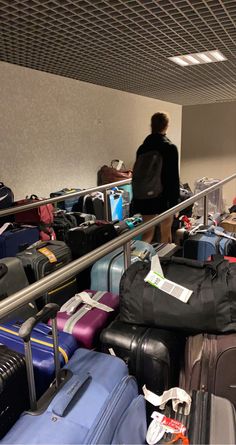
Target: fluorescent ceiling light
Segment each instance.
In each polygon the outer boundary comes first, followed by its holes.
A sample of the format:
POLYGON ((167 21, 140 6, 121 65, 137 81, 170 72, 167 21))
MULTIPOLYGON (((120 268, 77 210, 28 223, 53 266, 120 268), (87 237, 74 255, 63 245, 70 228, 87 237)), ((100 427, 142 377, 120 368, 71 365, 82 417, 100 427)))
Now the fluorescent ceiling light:
POLYGON ((182 66, 187 66, 188 64, 189 63, 185 61, 180 57, 176 56, 176 57, 169 58, 172 60, 176 63, 182 66))
POLYGON ((187 66, 203 64, 208 63, 218 62, 227 60, 225 56, 219 51, 218 50, 215 50, 211 51, 205 51, 207 52, 188 54, 171 57, 169 59, 181 66, 187 66))
POLYGON ((208 52, 214 57, 212 58, 214 58, 218 61, 223 61, 227 60, 220 51, 216 50, 208 52))
POLYGON ((192 55, 187 55, 183 57, 185 57, 185 59, 186 59, 192 63, 193 64, 200 64, 201 62, 192 55))

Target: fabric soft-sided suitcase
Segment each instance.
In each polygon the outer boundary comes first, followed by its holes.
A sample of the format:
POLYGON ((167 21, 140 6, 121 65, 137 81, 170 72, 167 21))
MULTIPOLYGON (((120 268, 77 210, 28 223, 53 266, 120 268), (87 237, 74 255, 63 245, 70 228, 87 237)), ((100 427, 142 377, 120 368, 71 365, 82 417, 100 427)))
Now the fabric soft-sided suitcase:
POLYGON ((12 229, 10 225, 9 229, 0 234, 0 258, 9 257, 13 257, 19 252, 23 250, 33 244, 39 240, 39 231, 37 227, 23 226, 25 227, 12 227, 12 229))
POLYGON ((203 388, 207 391, 219 396, 227 398, 236 406, 236 333, 225 335, 216 335, 202 334, 188 338, 186 343, 185 358, 185 363, 184 368, 181 373, 180 384, 187 392, 203 388))
POLYGON ((86 293, 94 302, 98 302, 105 305, 109 308, 113 309, 110 313, 100 308, 90 306, 81 302, 83 294, 84 293, 78 294, 66 303, 57 314, 57 324, 58 330, 70 333, 78 340, 80 345, 83 347, 91 349, 96 346, 99 339, 99 335, 102 329, 106 327, 111 320, 116 316, 119 305, 119 297, 117 294, 113 294, 109 292, 99 292, 91 290, 85 290, 86 293), (74 309, 72 313, 68 313, 70 304, 70 308, 72 302, 74 305, 74 309))
POLYGON ((220 223, 221 227, 223 227, 224 230, 229 231, 235 233, 236 231, 236 213, 231 213, 220 223))
MULTIPOLYGON (((62 370, 64 380, 51 396, 49 406, 44 403, 44 410, 39 411, 40 401, 37 405, 33 393, 34 385, 33 374, 29 372, 28 377, 31 399, 31 407, 36 409, 35 414, 27 413, 22 415, 1 443, 20 444, 48 443, 63 444, 116 444, 120 443, 143 444, 145 440, 146 428, 146 421, 145 402, 143 396, 138 394, 137 385, 135 379, 128 375, 127 368, 123 361, 115 357, 81 348, 76 351, 70 361, 62 370)), ((28 350, 28 340, 33 323, 26 323, 19 333, 25 341, 25 349, 28 350)), ((37 317, 37 321, 45 316, 44 312, 50 309, 51 315, 55 318, 55 309, 52 304, 45 307, 37 317)), ((27 353, 29 370, 32 366, 31 358, 27 353)), ((54 342, 56 337, 56 327, 54 323, 54 342)), ((44 396, 44 401, 49 397, 47 392, 44 396)), ((56 375, 58 381, 61 372, 56 375)), ((49 389, 51 393, 55 385, 49 389)))
MULTIPOLYGON (((38 397, 42 395, 45 390, 47 389, 54 378, 55 373, 53 348, 52 333, 51 327, 43 323, 39 323, 33 330, 31 336, 31 340, 33 360, 37 393, 38 397)), ((0 323, 0 342, 18 353, 24 354, 24 345, 22 340, 18 334, 20 327, 22 323, 17 321, 15 322, 10 322, 0 323)), ((66 364, 78 346, 76 339, 68 333, 60 332, 58 336, 59 350, 60 354, 59 355, 61 365, 66 364)))
POLYGON ((78 258, 108 242, 115 238, 117 234, 113 224, 100 223, 91 221, 83 224, 79 227, 74 228, 69 230, 68 235, 68 244, 71 249, 73 258, 78 258))
POLYGON ((177 413, 174 413, 172 408, 168 405, 165 409, 164 414, 168 417, 180 421, 186 428, 185 436, 189 440, 184 442, 182 438, 177 442, 178 434, 165 433, 162 440, 157 443, 178 443, 194 445, 235 445, 236 441, 236 419, 235 410, 230 401, 224 398, 218 397, 210 393, 203 391, 193 391, 190 414, 186 416, 182 413, 180 404, 177 413))
MULTIPOLYGON (((15 293, 28 286, 29 284, 28 280, 21 262, 17 257, 13 257, 6 258, 0 259, 0 301, 9 296, 15 293)), ((4 317, 4 321, 8 320, 21 319, 25 319, 33 315, 37 312, 35 303, 32 302, 25 305, 12 314, 4 317)), ((3 321, 3 319, 0 320, 3 321)))
POLYGON ((25 361, 23 356, 9 349, 4 345, 0 344, 0 440, 14 424, 22 412, 29 407, 29 403, 27 379, 25 361))
MULTIPOLYGON (((57 208, 70 212, 74 204, 77 203, 78 199, 78 197, 71 197, 70 199, 66 199, 66 200, 55 203, 57 208)), ((65 188, 59 191, 50 193, 50 197, 52 198, 55 197, 59 197, 63 195, 68 195, 72 193, 78 192, 82 189, 72 188, 74 189, 65 188)))
MULTIPOLYGON (((91 288, 97 290, 104 291, 108 291, 114 293, 119 293, 119 286, 121 277, 124 271, 124 259, 123 248, 119 248, 109 254, 108 254, 94 264, 91 271, 91 288)), ((136 241, 131 243, 131 262, 133 263, 139 260, 143 260, 150 256, 157 254, 153 246, 147 243, 140 241, 136 241)))
MULTIPOLYGON (((72 260, 70 249, 64 242, 55 240, 55 241, 40 242, 20 253, 16 255, 21 261, 23 265, 30 284, 36 281, 66 265, 72 260)), ((45 295, 37 300, 38 307, 40 307, 47 302, 51 301, 61 305, 75 294, 77 289, 76 278, 63 283, 62 285, 57 288, 50 291, 45 295)))
POLYGON ((200 261, 206 260, 209 256, 217 254, 229 256, 236 256, 236 234, 232 233, 224 232, 224 230, 218 227, 216 231, 224 233, 235 239, 231 239, 223 236, 218 235, 213 231, 208 231, 204 233, 197 233, 193 235, 183 242, 183 255, 185 258, 196 259, 200 261))
POLYGON ((114 351, 115 355, 123 359, 128 365, 130 374, 136 377, 140 390, 145 384, 149 390, 159 395, 171 387, 177 386, 181 361, 183 357, 185 338, 173 331, 142 327, 123 323, 119 320, 115 320, 107 328, 102 331, 100 338, 103 352, 107 352, 111 349, 114 351))

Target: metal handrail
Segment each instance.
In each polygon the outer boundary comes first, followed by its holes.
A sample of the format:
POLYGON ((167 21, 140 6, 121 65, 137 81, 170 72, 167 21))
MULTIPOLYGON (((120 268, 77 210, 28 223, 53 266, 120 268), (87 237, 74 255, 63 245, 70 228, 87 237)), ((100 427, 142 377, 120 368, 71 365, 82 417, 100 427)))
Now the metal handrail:
POLYGON ((118 181, 111 183, 99 186, 88 188, 80 191, 67 194, 56 197, 43 199, 32 203, 17 206, 8 208, 0 211, 0 217, 18 213, 34 208, 36 208, 46 204, 58 202, 73 198, 74 197, 78 197, 82 196, 98 191, 102 191, 106 192, 108 190, 112 188, 132 183, 130 178, 126 180, 118 181))
POLYGON ((128 233, 123 234, 111 241, 81 257, 49 275, 8 297, 0 302, 0 318, 1 318, 27 304, 46 292, 57 286, 63 282, 73 277, 86 268, 105 255, 122 246, 124 246, 125 256, 125 263, 128 265, 127 259, 128 251, 127 247, 132 239, 138 235, 155 226, 167 218, 182 210, 192 204, 196 201, 206 196, 210 193, 236 178, 236 173, 190 198, 159 215, 147 222, 142 224, 128 233))

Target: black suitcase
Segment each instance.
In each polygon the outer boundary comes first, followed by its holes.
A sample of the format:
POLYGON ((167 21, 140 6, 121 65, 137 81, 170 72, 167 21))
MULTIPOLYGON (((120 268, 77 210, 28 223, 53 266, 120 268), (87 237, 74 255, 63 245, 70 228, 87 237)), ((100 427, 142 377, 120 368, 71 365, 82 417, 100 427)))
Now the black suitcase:
MULTIPOLYGON (((41 241, 21 252, 17 256, 21 261, 23 265, 30 284, 36 281, 66 265, 72 261, 70 249, 64 242, 56 240, 41 241)), ((52 290, 37 300, 37 305, 39 310, 45 304, 49 302, 55 302, 60 306, 63 304, 76 293, 77 289, 76 278, 63 282, 58 288, 52 290)))
POLYGON ((28 385, 27 380, 25 360, 23 356, 9 349, 5 345, 0 345, 0 440, 7 433, 14 424, 24 410, 28 409, 29 407, 28 385))
POLYGON ((71 250, 73 258, 75 259, 80 257, 95 249, 117 237, 117 233, 113 225, 114 224, 90 221, 83 224, 79 227, 74 228, 69 230, 68 235, 68 244, 71 250))
MULTIPOLYGON (((14 257, 8 257, 6 258, 0 259, 0 301, 7 297, 24 288, 28 286, 29 284, 28 280, 21 262, 18 258, 14 257)), ((33 302, 27 304, 13 313, 1 319, 1 321, 6 321, 15 320, 26 319, 35 314, 37 310, 35 303, 33 302)))
POLYGON ((145 384, 149 390, 159 395, 171 387, 178 385, 179 372, 184 350, 185 338, 175 332, 153 328, 151 328, 123 323, 116 319, 110 326, 102 331, 100 338, 103 352, 108 352, 111 348, 116 355, 124 360, 128 365, 130 373, 136 377, 140 389, 145 384))
POLYGON ((104 214, 104 201, 103 194, 100 192, 96 192, 91 194, 80 196, 77 203, 72 206, 72 212, 83 212, 83 213, 95 215, 98 220, 100 220, 104 219, 105 215, 104 214))

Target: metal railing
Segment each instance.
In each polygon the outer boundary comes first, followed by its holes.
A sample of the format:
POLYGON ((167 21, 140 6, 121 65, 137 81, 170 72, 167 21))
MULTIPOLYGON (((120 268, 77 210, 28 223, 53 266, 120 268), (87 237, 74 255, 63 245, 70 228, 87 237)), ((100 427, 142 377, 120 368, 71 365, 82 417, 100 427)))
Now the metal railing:
POLYGON ((37 201, 27 204, 17 206, 8 208, 0 211, 0 217, 7 216, 13 214, 19 213, 25 211, 42 206, 43 205, 51 203, 52 204, 76 197, 84 196, 91 193, 98 192, 104 192, 104 218, 109 221, 108 200, 108 190, 119 186, 126 185, 131 183, 131 178, 126 180, 118 181, 116 182, 94 187, 89 188, 79 191, 51 198, 41 199, 37 201))
MULTIPOLYGON (((150 220, 150 221, 142 224, 129 232, 122 235, 81 257, 49 275, 10 296, 0 302, 0 319, 15 310, 16 310, 57 286, 63 282, 73 277, 86 268, 105 255, 122 246, 124 249, 124 261, 125 267, 128 267, 130 263, 130 242, 133 238, 158 224, 167 218, 184 209, 198 200, 205 197, 207 203, 207 196, 213 191, 221 187, 232 180, 236 179, 236 173, 201 192, 150 220)), ((204 208, 207 209, 207 204, 204 208)))

